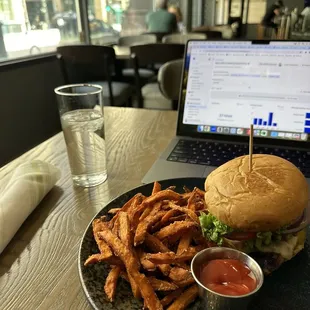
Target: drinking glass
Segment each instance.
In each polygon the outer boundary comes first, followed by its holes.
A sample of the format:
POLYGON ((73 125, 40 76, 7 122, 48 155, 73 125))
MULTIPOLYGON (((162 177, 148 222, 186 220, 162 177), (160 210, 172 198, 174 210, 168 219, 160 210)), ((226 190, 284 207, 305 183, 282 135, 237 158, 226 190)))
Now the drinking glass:
POLYGON ((104 129, 103 100, 102 91, 102 87, 98 85, 81 84, 59 86, 55 91, 57 98, 62 127, 65 139, 72 176, 74 184, 84 187, 90 187, 98 185, 102 183, 107 179, 106 158, 106 151, 104 129))

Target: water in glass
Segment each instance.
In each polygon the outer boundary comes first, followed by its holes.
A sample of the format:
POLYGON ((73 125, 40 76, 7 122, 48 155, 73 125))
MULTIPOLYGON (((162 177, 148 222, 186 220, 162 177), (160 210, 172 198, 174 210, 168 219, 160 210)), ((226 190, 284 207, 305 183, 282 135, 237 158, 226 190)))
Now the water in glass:
POLYGON ((64 113, 61 117, 61 121, 65 139, 66 140, 68 156, 74 183, 79 186, 90 187, 104 182, 107 178, 106 160, 105 151, 104 122, 103 115, 98 111, 91 109, 81 109, 64 113))

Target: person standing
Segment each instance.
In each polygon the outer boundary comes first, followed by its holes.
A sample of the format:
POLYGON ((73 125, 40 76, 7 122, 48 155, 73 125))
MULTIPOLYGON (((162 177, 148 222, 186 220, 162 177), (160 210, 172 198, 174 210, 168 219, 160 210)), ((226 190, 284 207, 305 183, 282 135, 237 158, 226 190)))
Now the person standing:
POLYGON ((156 11, 154 12, 149 13, 146 18, 146 22, 148 30, 148 32, 169 33, 176 32, 177 30, 177 20, 175 15, 168 12, 167 7, 168 9, 168 0, 157 0, 156 9, 156 11))
POLYGON ((168 11, 169 12, 175 15, 177 20, 178 32, 183 33, 187 32, 183 22, 183 15, 181 10, 180 7, 172 5, 173 6, 169 6, 168 11))
POLYGON ((280 0, 275 3, 268 8, 264 17, 261 23, 263 26, 272 28, 276 30, 277 33, 278 25, 274 22, 274 18, 277 16, 280 16, 281 12, 281 10, 284 6, 283 1, 280 0))

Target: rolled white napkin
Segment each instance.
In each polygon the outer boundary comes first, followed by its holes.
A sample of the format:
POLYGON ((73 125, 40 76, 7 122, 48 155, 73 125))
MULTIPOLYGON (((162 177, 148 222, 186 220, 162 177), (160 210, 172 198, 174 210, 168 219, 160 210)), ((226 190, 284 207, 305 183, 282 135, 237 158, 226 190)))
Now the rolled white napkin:
POLYGON ((41 201, 48 192, 49 192, 59 179, 61 174, 59 169, 52 165, 42 161, 37 160, 20 165, 13 173, 9 181, 0 194, 0 255, 10 241, 25 220, 41 201))

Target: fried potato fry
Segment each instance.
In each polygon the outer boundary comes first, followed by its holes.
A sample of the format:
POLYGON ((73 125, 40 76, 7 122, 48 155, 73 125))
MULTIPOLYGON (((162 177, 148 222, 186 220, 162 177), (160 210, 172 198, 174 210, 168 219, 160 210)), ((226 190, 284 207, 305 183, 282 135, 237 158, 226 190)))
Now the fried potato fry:
POLYGON ((185 287, 194 283, 195 283, 195 281, 190 271, 182 268, 177 267, 173 267, 170 272, 169 274, 169 278, 178 286, 181 287, 185 287))
POLYGON ((134 245, 136 246, 144 242, 145 238, 146 235, 149 229, 152 225, 160 220, 165 213, 165 211, 159 211, 161 206, 160 203, 157 203, 154 208, 151 212, 145 219, 145 220, 140 222, 137 227, 136 232, 134 239, 134 245))
POLYGON ((133 213, 133 215, 131 218, 132 226, 132 230, 133 228, 134 230, 138 223, 140 218, 144 211, 144 210, 158 202, 165 200, 171 200, 176 201, 180 200, 181 196, 177 193, 173 191, 169 190, 163 190, 147 198, 137 207, 133 213))
MULTIPOLYGON (((119 219, 115 222, 120 224, 118 228, 119 230, 117 234, 121 240, 128 249, 132 251, 132 253, 137 260, 138 264, 138 268, 140 268, 140 260, 138 260, 138 257, 135 249, 133 249, 132 240, 132 236, 130 228, 130 225, 127 213, 126 213, 122 211, 119 213, 119 219)), ((141 294, 138 285, 130 274, 128 274, 128 279, 132 288, 133 295, 137 298, 141 298, 141 294)), ((153 268, 157 269, 156 268, 155 265, 153 268)))
POLYGON ((182 198, 182 200, 187 202, 190 197, 191 197, 192 193, 193 192, 186 192, 188 193, 181 194, 182 198))
POLYGON ((191 270, 190 265, 189 265, 186 263, 178 263, 173 265, 177 266, 175 267, 179 267, 188 271, 190 271, 191 270))
POLYGON ((189 231, 198 226, 198 224, 193 222, 187 221, 178 221, 180 222, 175 222, 161 229, 159 232, 155 233, 155 237, 156 237, 160 240, 162 240, 166 238, 170 238, 178 234, 182 234, 182 235, 189 231))
POLYGON ((174 223, 172 222, 184 221, 186 219, 186 215, 184 214, 176 216, 170 218, 169 220, 169 224, 174 223))
POLYGON ((172 210, 168 210, 162 218, 159 223, 160 227, 159 225, 160 228, 164 226, 169 223, 169 220, 176 215, 179 214, 179 211, 174 209, 170 209, 172 210))
POLYGON ((137 284, 133 281, 132 277, 130 277, 127 273, 127 272, 122 270, 120 275, 125 281, 129 282, 132 288, 132 291, 135 298, 140 299, 141 297, 140 289, 139 288, 137 284))
POLYGON ((192 239, 192 235, 190 232, 189 234, 182 236, 179 243, 178 248, 176 253, 178 254, 176 255, 179 255, 186 251, 189 247, 191 243, 192 239))
MULTIPOLYGON (((124 212, 129 212, 129 210, 132 206, 134 202, 138 202, 136 203, 140 204, 144 198, 144 196, 140 193, 139 193, 134 196, 127 202, 122 206, 121 210, 124 212)), ((110 222, 109 226, 110 228, 113 227, 114 223, 118 217, 118 214, 116 214, 112 219, 110 222)))
POLYGON ((191 218, 192 220, 198 224, 199 224, 199 219, 195 212, 189 209, 182 207, 177 206, 177 205, 170 201, 167 207, 185 214, 191 218))
POLYGON ((135 278, 130 274, 128 274, 129 282, 131 286, 133 294, 135 298, 140 299, 141 297, 141 293, 138 282, 135 282, 138 280, 135 278))
POLYGON ((169 275, 171 270, 171 266, 168 264, 158 264, 158 268, 164 276, 168 276, 169 275))
POLYGON ((150 284, 145 275, 139 272, 137 267, 138 263, 133 254, 126 247, 112 232, 109 228, 107 224, 102 225, 102 232, 98 233, 101 238, 106 241, 113 250, 116 255, 122 260, 127 270, 128 274, 132 277, 137 285, 139 282, 139 287, 146 306, 151 310, 159 310, 163 308, 151 285, 150 284))
POLYGON ((175 191, 176 187, 177 186, 169 186, 169 187, 165 189, 175 191))
POLYGON ((110 302, 113 302, 116 292, 116 288, 118 279, 120 275, 121 269, 119 266, 113 266, 107 277, 106 282, 104 288, 104 290, 110 302))
POLYGON ((194 189, 195 193, 196 193, 203 199, 204 199, 205 193, 206 192, 196 187, 194 189))
POLYGON ((191 193, 192 192, 187 186, 183 186, 183 189, 185 193, 191 193))
POLYGON ((114 223, 112 230, 113 233, 118 237, 119 237, 120 226, 119 215, 118 213, 118 215, 115 222, 114 223))
POLYGON ((143 205, 147 206, 148 205, 152 205, 156 203, 157 202, 165 200, 179 201, 181 199, 181 195, 171 190, 164 190, 159 192, 158 192, 154 195, 151 196, 147 198, 143 201, 143 205))
POLYGON ((144 210, 139 219, 139 222, 141 222, 150 214, 152 210, 152 206, 150 206, 145 209, 144 210))
POLYGON ((118 234, 121 240, 125 245, 127 247, 130 249, 132 248, 132 239, 131 234, 130 225, 127 213, 126 213, 122 211, 119 214, 119 232, 118 234))
POLYGON ((107 212, 110 214, 114 215, 121 211, 123 209, 121 208, 115 208, 111 209, 107 212))
POLYGON ((147 255, 143 250, 142 248, 137 248, 137 250, 136 250, 140 261, 144 269, 148 271, 155 271, 156 269, 156 265, 147 259, 147 255))
POLYGON ((161 300, 161 305, 162 303, 163 307, 165 307, 171 304, 183 291, 183 290, 184 289, 180 288, 178 289, 166 296, 162 299, 161 300))
POLYGON ((198 295, 198 286, 195 284, 188 289, 175 300, 168 308, 168 310, 182 310, 186 309, 186 307, 194 301, 198 295))
MULTIPOLYGON (((159 239, 152 235, 148 233, 146 234, 145 243, 149 250, 156 253, 157 252, 168 252, 170 251, 159 239)), ((158 268, 162 273, 163 275, 168 276, 170 272, 171 268, 169 264, 160 264, 159 263, 158 268)))
POLYGON ((178 286, 172 283, 166 281, 160 280, 154 277, 148 277, 148 279, 150 283, 155 291, 172 291, 177 289, 178 287, 178 286))
POLYGON ((99 254, 94 254, 92 255, 85 261, 84 266, 86 266, 100 262, 104 262, 109 264, 112 265, 116 265, 123 266, 123 264, 121 260, 117 257, 113 255, 114 256, 108 256, 108 257, 101 253, 99 254))
POLYGON ((99 253, 90 255, 85 262, 85 266, 97 263, 104 263, 110 265, 111 269, 104 285, 104 290, 111 303, 115 298, 117 284, 119 277, 129 282, 134 296, 138 298, 143 298, 144 309, 159 310, 166 308, 174 310, 185 309, 197 296, 197 287, 192 285, 195 281, 190 271, 190 261, 197 252, 209 245, 202 235, 198 215, 206 209, 204 202, 204 192, 196 188, 192 191, 185 188, 186 193, 178 194, 173 186, 163 190, 159 182, 155 182, 153 186, 152 195, 148 197, 138 193, 120 208, 111 209, 108 213, 113 216, 111 220, 107 221, 108 216, 93 220, 93 234, 99 249, 99 253), (159 300, 158 293, 160 297, 169 294, 159 300))
POLYGON ((202 209, 206 209, 205 201, 204 200, 204 194, 206 193, 197 188, 195 188, 191 194, 190 198, 188 200, 187 208, 193 211, 202 210, 202 209))
POLYGON ((97 234, 101 231, 102 227, 102 223, 103 223, 101 219, 95 219, 93 222, 92 227, 93 225, 93 231, 94 237, 100 251, 106 258, 114 256, 110 248, 106 243, 105 241, 100 239, 97 234))
POLYGON ((161 187, 160 183, 159 183, 156 181, 155 181, 153 186, 152 195, 153 195, 161 191, 161 187))
MULTIPOLYGON (((143 212, 139 219, 140 222, 144 220, 151 212, 153 210, 153 206, 151 205, 147 207, 143 212)), ((154 182, 152 193, 152 195, 154 195, 159 192, 161 191, 161 186, 158 182, 154 182)))
POLYGON ((161 253, 151 254, 147 254, 146 257, 147 259, 156 264, 175 264, 180 263, 191 260, 195 255, 197 253, 193 253, 193 251, 187 251, 189 250, 185 251, 180 255, 175 254, 174 252, 161 253))
POLYGON ((132 203, 127 212, 132 231, 136 231, 135 230, 139 222, 139 218, 141 215, 143 211, 143 209, 140 213, 140 211, 142 200, 140 197, 136 197, 136 198, 132 203))
POLYGON ((179 222, 187 220, 186 219, 186 215, 184 214, 183 214, 176 216, 172 217, 169 219, 169 223, 167 224, 171 224, 175 222, 179 222))
POLYGON ((148 248, 153 252, 170 252, 169 248, 167 247, 157 238, 155 236, 148 233, 147 232, 145 239, 145 243, 148 248))
POLYGON ((100 262, 104 260, 105 259, 101 259, 101 254, 94 254, 90 256, 89 256, 85 262, 84 261, 84 266, 86 266, 100 262))

